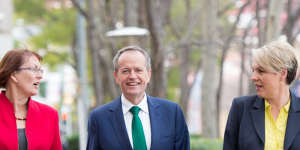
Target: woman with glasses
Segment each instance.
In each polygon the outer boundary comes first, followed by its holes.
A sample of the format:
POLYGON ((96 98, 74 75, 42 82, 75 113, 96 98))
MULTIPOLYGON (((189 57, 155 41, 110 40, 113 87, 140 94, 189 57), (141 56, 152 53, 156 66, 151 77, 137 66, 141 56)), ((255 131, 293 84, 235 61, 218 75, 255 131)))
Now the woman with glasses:
POLYGON ((295 50, 291 45, 284 41, 274 41, 258 49, 254 49, 252 52, 253 61, 252 68, 252 74, 251 79, 255 85, 257 94, 253 95, 240 97, 233 100, 225 131, 223 150, 300 150, 300 100, 289 88, 289 86, 296 77, 298 65, 298 61, 295 54, 295 50))
POLYGON ((0 149, 11 150, 60 150, 62 149, 60 137, 59 133, 58 114, 56 110, 46 105, 37 102, 31 99, 31 96, 38 94, 38 88, 43 75, 40 62, 43 58, 36 53, 25 49, 15 49, 7 52, 0 62, 0 88, 5 89, 0 92, 0 149))

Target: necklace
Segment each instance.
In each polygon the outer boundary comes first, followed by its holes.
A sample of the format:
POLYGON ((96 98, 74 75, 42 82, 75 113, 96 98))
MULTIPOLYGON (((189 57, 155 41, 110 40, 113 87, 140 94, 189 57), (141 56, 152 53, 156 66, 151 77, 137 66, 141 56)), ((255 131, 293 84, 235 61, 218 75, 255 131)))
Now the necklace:
POLYGON ((26 121, 26 118, 20 118, 16 117, 16 120, 26 121))

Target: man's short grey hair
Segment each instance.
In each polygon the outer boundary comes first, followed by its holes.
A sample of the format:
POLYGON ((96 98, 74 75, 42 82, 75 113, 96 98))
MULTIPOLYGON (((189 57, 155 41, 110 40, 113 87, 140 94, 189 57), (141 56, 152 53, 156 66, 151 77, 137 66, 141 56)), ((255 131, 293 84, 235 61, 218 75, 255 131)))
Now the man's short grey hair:
POLYGON ((151 70, 151 60, 149 55, 146 50, 143 49, 138 46, 129 46, 122 48, 119 50, 118 51, 114 57, 113 59, 114 71, 117 72, 118 72, 119 66, 118 62, 119 58, 121 55, 122 54, 127 51, 137 51, 143 54, 146 60, 146 68, 148 71, 151 70))

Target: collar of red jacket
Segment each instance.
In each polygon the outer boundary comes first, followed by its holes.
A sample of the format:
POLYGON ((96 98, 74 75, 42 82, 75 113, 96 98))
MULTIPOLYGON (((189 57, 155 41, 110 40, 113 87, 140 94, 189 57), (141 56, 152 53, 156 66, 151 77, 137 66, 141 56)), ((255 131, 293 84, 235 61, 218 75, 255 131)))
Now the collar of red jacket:
MULTIPOLYGON (((9 113, 9 114, 13 116, 10 117, 14 117, 14 107, 12 102, 6 97, 5 92, 6 91, 1 91, 0 98, 0 103, 2 103, 5 107, 9 113)), ((30 106, 32 102, 31 97, 29 97, 28 100, 29 100, 28 103, 28 109, 29 107, 30 106)))

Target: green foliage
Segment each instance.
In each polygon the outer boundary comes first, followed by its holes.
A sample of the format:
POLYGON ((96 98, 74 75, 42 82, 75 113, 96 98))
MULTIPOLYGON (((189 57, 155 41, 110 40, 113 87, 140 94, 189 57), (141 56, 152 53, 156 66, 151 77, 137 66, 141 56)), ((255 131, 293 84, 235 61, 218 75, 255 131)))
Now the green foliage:
POLYGON ((44 56, 44 63, 49 64, 50 68, 53 70, 57 64, 70 63, 70 58, 69 54, 70 48, 72 44, 75 31, 75 24, 76 14, 74 8, 70 8, 66 6, 61 2, 61 6, 56 8, 52 7, 50 1, 40 0, 14 0, 15 14, 15 18, 22 18, 25 22, 25 26, 33 24, 37 26, 42 30, 39 34, 32 37, 28 41, 33 50, 43 50, 44 56))
POLYGON ((68 60, 70 56, 69 54, 65 52, 61 53, 62 52, 56 52, 48 51, 44 57, 43 55, 43 62, 46 62, 48 66, 49 66, 52 71, 54 71, 56 68, 56 64, 57 66, 58 62, 63 63, 61 62, 66 62, 68 60))
POLYGON ((196 68, 198 64, 199 60, 200 62, 201 56, 201 49, 198 48, 196 49, 192 51, 191 50, 191 54, 189 58, 190 58, 191 63, 191 67, 196 68))
MULTIPOLYGON (((218 139, 208 139, 202 138, 198 135, 191 135, 190 138, 191 150, 222 150, 222 144, 223 144, 222 140, 218 139)), ((68 148, 68 150, 78 150, 79 148, 79 138, 78 133, 67 138, 68 148)))
POLYGON ((41 18, 43 18, 44 15, 46 15, 46 9, 44 6, 45 1, 43 0, 14 0, 14 4, 15 10, 14 9, 17 18, 23 18, 27 21, 33 23, 31 22, 35 22, 41 18))
POLYGON ((183 0, 174 0, 172 4, 171 11, 171 17, 177 17, 181 16, 179 17, 185 17, 183 16, 185 13, 185 5, 183 0))
MULTIPOLYGON (((184 35, 189 29, 186 28, 191 27, 187 24, 189 24, 187 16, 186 4, 184 0, 174 0, 172 3, 171 9, 170 12, 170 18, 172 21, 170 22, 173 22, 173 27, 178 31, 180 35, 184 35)), ((167 41, 176 43, 178 39, 175 37, 173 32, 170 27, 169 25, 165 26, 166 36, 168 38, 165 38, 166 40, 167 41)), ((190 14, 195 17, 194 13, 199 12, 199 8, 200 4, 198 0, 191 0, 190 3, 190 14)), ((200 19, 196 18, 195 18, 194 19, 198 25, 196 25, 193 29, 192 36, 195 36, 196 39, 199 34, 201 29, 200 19)))
POLYGON ((180 88, 174 87, 168 87, 167 90, 167 99, 172 101, 177 102, 179 101, 179 99, 177 95, 179 94, 177 94, 179 89, 180 88))
POLYGON ((167 91, 168 99, 172 100, 176 102, 179 99, 177 95, 178 95, 178 88, 180 85, 180 71, 178 67, 171 67, 173 68, 169 68, 168 75, 167 74, 168 82, 168 87, 167 91))
POLYGON ((190 146, 191 150, 222 150, 222 146, 223 142, 221 139, 210 139, 202 138, 198 135, 191 135, 190 140, 191 148, 190 146))
POLYGON ((75 12, 71 9, 63 9, 59 10, 53 10, 48 12, 47 16, 44 17, 46 18, 43 18, 46 23, 47 24, 42 25, 42 33, 32 38, 31 41, 37 48, 47 48, 48 45, 59 45, 61 46, 70 45, 73 39, 72 40, 75 30, 75 12))
MULTIPOLYGON (((177 17, 175 18, 182 17, 180 18, 185 19, 186 12, 186 8, 184 0, 174 0, 172 4, 171 13, 171 17, 177 17)), ((192 10, 190 11, 193 11, 197 9, 199 9, 199 7, 201 4, 199 0, 191 0, 190 3, 191 8, 192 10)))
POLYGON ((73 135, 67 138, 67 144, 68 142, 67 146, 68 148, 66 149, 71 150, 78 150, 79 148, 79 136, 80 135, 76 134, 74 135, 73 135))
POLYGON ((178 87, 180 84, 180 79, 179 81, 180 77, 180 72, 179 67, 171 67, 170 69, 169 67, 168 76, 168 87, 178 87))
MULTIPOLYGON (((190 138, 191 150, 222 150, 222 145, 223 143, 221 139, 210 139, 202 138, 198 135, 191 135, 190 138)), ((68 149, 71 150, 78 150, 79 148, 79 136, 76 134, 67 138, 68 145, 68 149)))

